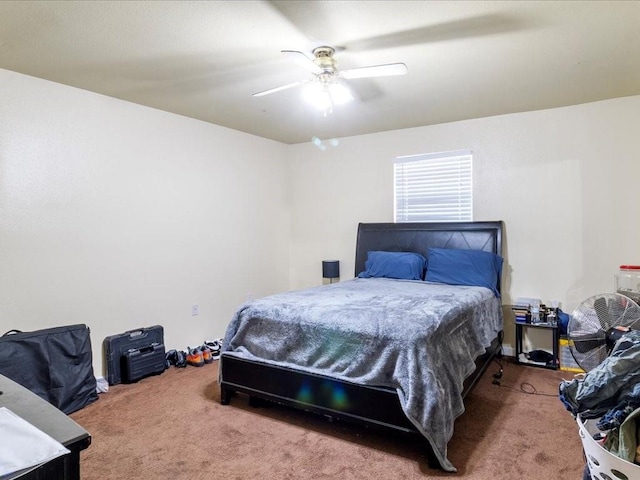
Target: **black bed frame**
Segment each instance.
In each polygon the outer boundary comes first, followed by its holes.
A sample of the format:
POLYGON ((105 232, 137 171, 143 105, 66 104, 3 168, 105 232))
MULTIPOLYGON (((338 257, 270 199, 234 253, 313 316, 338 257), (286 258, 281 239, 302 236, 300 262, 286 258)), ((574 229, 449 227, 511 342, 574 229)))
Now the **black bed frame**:
MULTIPOLYGON (((223 353, 221 357, 221 401, 223 405, 229 404, 232 395, 236 392, 248 394, 254 403, 256 399, 268 400, 323 415, 331 419, 343 420, 370 426, 387 428, 406 433, 419 433, 415 427, 404 414, 396 391, 390 388, 358 385, 334 379, 330 377, 238 358, 223 353), (336 397, 348 398, 348 403, 335 401, 336 397), (313 392, 313 400, 300 392, 313 392)), ((355 273, 363 272, 368 250, 421 252, 426 258, 429 247, 480 250, 502 254, 502 222, 458 222, 454 223, 360 223, 358 229, 356 251, 355 273)), ((502 331, 476 362, 476 370, 464 381, 463 399, 470 392, 496 355, 500 353, 502 344, 502 331)))

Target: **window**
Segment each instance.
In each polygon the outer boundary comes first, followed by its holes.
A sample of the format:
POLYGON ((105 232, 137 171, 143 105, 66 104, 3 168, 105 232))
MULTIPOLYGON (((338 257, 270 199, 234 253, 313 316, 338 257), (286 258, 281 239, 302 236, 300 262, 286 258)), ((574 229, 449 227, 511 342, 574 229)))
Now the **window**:
POLYGON ((396 157, 394 164, 394 222, 427 222, 472 221, 472 151, 459 151, 396 157))

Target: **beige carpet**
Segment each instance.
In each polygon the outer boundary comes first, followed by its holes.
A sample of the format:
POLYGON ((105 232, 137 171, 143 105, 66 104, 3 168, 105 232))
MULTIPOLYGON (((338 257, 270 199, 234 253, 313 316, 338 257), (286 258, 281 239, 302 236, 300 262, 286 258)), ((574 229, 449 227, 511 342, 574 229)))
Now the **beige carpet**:
POLYGON ((161 375, 144 379, 135 384, 113 386, 96 402, 73 414, 72 418, 92 434, 92 445, 80 455, 82 480, 127 479, 333 479, 422 479, 452 477, 478 480, 499 479, 580 479, 584 463, 576 423, 557 398, 524 394, 519 391, 522 382, 529 382, 540 393, 555 395, 559 381, 569 373, 520 366, 505 361, 501 386, 492 385, 494 366, 488 371, 466 401, 467 411, 456 421, 454 437, 450 442, 448 456, 459 472, 453 474, 429 468, 424 443, 408 436, 394 435, 338 422, 332 423, 318 416, 282 407, 252 408, 245 395, 237 395, 228 406, 221 406, 217 381, 218 362, 202 367, 172 368, 161 375))

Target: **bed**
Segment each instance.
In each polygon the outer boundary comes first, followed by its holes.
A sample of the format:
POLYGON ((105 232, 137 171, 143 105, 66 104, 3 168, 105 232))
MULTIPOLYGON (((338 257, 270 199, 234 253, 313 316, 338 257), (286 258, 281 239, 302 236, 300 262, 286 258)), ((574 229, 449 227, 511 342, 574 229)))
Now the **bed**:
MULTIPOLYGON (((229 404, 235 392, 247 393, 251 398, 276 402, 333 418, 422 436, 428 441, 430 462, 448 471, 456 470, 448 459, 446 446, 453 434, 454 419, 464 412, 464 399, 501 349, 503 320, 500 293, 500 277, 502 262, 502 222, 459 222, 455 223, 360 223, 357 234, 354 279, 293 292, 287 292, 248 302, 238 310, 228 326, 222 350, 219 374, 222 404, 229 404), (411 269, 415 270, 419 258, 426 259, 426 280, 411 277, 387 278, 384 263, 374 263, 380 258, 397 260, 409 256, 411 269), (467 275, 477 264, 498 274, 468 285, 467 275)), ((392 268, 406 267, 407 263, 394 263, 392 268)))

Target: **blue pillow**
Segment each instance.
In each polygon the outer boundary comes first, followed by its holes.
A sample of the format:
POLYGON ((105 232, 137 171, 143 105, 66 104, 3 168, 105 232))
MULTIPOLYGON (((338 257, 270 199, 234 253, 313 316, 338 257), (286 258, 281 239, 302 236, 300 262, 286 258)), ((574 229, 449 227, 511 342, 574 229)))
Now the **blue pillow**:
POLYGON ((426 258, 417 253, 405 252, 369 251, 365 265, 365 271, 358 274, 358 277, 363 278, 382 277, 389 278, 415 280, 422 280, 426 263, 426 258))
POLYGON ((491 289, 497 297, 501 296, 498 291, 503 261, 502 257, 493 253, 475 250, 465 250, 434 248, 430 248, 428 252, 428 267, 425 280, 453 285, 462 285, 481 286, 491 289))

